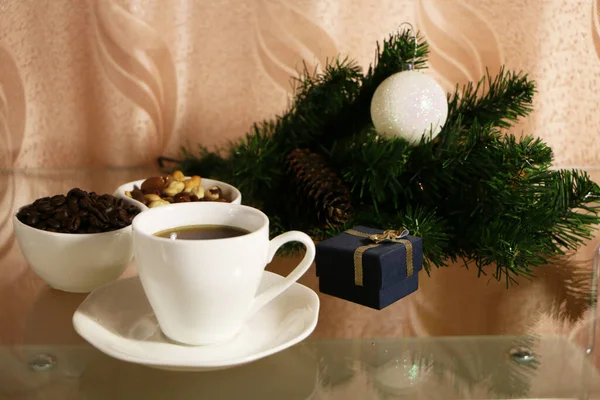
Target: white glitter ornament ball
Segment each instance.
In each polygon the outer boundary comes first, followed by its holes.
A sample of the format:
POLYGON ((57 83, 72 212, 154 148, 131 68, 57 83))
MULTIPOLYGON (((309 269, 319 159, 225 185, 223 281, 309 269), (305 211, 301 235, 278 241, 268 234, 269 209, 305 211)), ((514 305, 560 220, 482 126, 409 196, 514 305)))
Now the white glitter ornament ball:
POLYGON ((374 94, 371 103, 371 115, 373 123, 377 132, 390 137, 400 136, 413 143, 418 142, 424 134, 431 132, 433 138, 439 133, 446 120, 448 112, 448 107, 446 94, 440 85, 432 78, 418 71, 408 70, 391 75, 379 85, 374 94))

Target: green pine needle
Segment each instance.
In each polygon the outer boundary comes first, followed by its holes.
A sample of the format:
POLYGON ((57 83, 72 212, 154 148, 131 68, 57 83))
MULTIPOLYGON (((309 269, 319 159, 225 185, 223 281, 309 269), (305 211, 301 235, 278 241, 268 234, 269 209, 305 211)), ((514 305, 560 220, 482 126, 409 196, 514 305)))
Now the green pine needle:
POLYGON ((319 72, 305 70, 295 82, 296 94, 295 102, 284 115, 254 125, 246 136, 215 153, 202 148, 195 152, 184 149, 181 167, 188 175, 194 173, 227 181, 242 190, 244 202, 261 208, 271 218, 272 235, 291 229, 304 230, 320 241, 358 224, 387 229, 403 226, 423 239, 426 270, 464 259, 466 266, 474 266, 479 276, 487 276, 510 285, 535 276, 537 269, 578 248, 589 239, 600 220, 600 188, 582 171, 552 170, 553 152, 541 139, 530 136, 518 137, 505 131, 532 111, 535 84, 524 74, 501 70, 495 77, 488 74, 476 83, 469 83, 449 96, 449 111, 447 121, 438 136, 431 141, 426 137, 415 146, 400 138, 390 139, 376 135, 370 117, 370 102, 376 88, 384 79, 402 70, 407 62, 413 62, 416 68, 425 68, 428 44, 419 37, 416 47, 411 31, 401 31, 378 44, 375 62, 364 74, 354 61, 344 58, 333 59, 319 72), (294 148, 306 148, 324 155, 349 189, 356 213, 344 226, 321 226, 300 206, 286 170, 286 157, 294 148))

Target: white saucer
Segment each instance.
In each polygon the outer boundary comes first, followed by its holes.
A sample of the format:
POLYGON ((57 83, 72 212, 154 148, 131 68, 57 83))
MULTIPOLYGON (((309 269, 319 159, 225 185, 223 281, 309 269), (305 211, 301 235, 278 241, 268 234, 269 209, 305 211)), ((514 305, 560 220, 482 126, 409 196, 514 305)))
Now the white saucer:
MULTIPOLYGON (((162 369, 181 370, 210 370, 227 368, 248 363, 281 351, 303 340, 312 333, 317 323, 319 307, 319 299, 315 292, 304 286, 296 283, 253 316, 232 341, 223 344, 203 346, 186 346, 172 342, 163 335, 144 293, 138 277, 114 281, 93 291, 78 308, 73 317, 74 328, 81 336, 96 348, 110 356, 125 361, 162 369)), ((258 292, 261 292, 273 284, 283 279, 280 275, 265 271, 258 292)))

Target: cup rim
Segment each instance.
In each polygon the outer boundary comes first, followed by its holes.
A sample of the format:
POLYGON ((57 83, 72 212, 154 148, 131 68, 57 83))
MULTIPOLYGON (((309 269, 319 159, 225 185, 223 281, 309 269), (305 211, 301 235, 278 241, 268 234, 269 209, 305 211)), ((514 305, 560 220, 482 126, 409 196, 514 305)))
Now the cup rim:
MULTIPOLYGON (((232 240, 242 240, 251 236, 257 235, 264 229, 268 229, 269 220, 266 214, 260 210, 256 208, 241 204, 214 202, 188 202, 184 203, 177 203, 156 207, 140 213, 134 217, 131 226, 134 234, 138 234, 144 237, 153 239, 153 240, 174 242, 173 239, 156 236, 152 233, 140 229, 135 225, 139 225, 141 219, 152 217, 155 213, 164 212, 173 209, 181 211, 187 208, 203 207, 224 208, 234 208, 243 209, 260 215, 263 221, 260 227, 246 234, 239 236, 225 238, 211 239, 202 239, 202 243, 232 240)), ((180 240, 176 243, 183 245, 197 243, 197 240, 180 240)))

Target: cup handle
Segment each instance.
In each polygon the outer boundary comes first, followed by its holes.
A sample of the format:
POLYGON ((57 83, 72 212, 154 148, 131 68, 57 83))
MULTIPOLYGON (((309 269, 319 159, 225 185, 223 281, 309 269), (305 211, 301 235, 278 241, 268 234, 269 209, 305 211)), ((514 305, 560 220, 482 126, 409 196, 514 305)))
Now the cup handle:
POLYGON ((247 318, 251 317, 260 309, 287 289, 301 277, 310 267, 315 257, 315 246, 311 238, 305 233, 298 231, 290 231, 273 238, 270 242, 267 263, 271 262, 277 250, 286 243, 295 241, 303 244, 307 248, 304 257, 295 269, 286 277, 278 283, 271 286, 254 299, 247 318))

